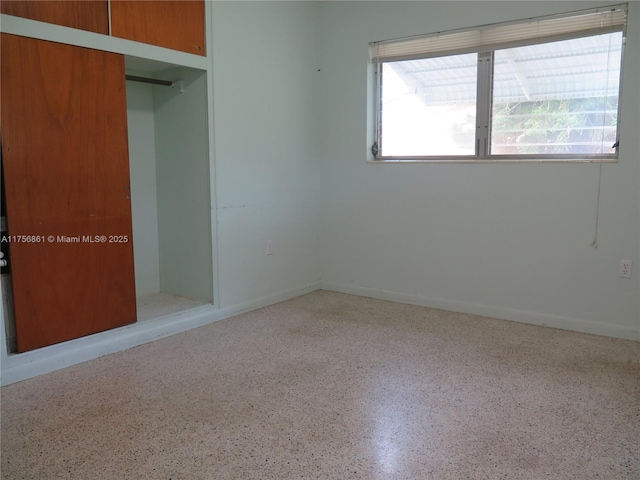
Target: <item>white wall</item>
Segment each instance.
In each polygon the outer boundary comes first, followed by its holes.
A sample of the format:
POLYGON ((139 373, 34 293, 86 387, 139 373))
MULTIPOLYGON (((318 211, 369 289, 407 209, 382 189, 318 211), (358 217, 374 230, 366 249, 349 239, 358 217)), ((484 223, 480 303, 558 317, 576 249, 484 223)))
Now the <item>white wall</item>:
POLYGON ((208 155, 208 137, 206 72, 191 69, 179 68, 164 71, 155 76, 172 81, 181 79, 183 88, 154 87, 156 168, 160 269, 160 285, 161 291, 205 301, 213 300, 210 182, 208 155))
POLYGON ((154 107, 152 87, 146 84, 127 82, 127 105, 132 215, 136 292, 137 297, 160 292, 159 269, 157 196, 156 193, 156 176, 154 107))
POLYGON ((213 59, 214 111, 218 246, 219 306, 223 307, 242 304, 288 291, 294 291, 318 283, 318 248, 319 169, 317 141, 317 117, 318 72, 317 59, 318 4, 311 2, 213 2, 213 59), (266 255, 266 241, 273 243, 273 255, 266 255))
POLYGON ((324 2, 321 9, 321 101, 322 210, 320 256, 322 285, 326 288, 424 304, 431 306, 629 338, 640 338, 639 141, 640 29, 637 2, 631 2, 625 63, 620 158, 617 164, 603 164, 598 249, 593 248, 599 164, 411 165, 367 164, 367 132, 368 42, 586 8, 603 4, 584 2, 324 2), (633 259, 635 269, 633 279, 618 278, 619 259, 633 259))

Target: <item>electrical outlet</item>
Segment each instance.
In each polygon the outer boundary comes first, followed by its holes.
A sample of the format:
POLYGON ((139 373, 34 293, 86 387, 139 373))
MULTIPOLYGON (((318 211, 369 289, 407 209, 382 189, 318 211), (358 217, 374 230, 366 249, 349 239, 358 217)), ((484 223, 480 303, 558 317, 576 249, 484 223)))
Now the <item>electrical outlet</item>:
POLYGON ((266 244, 266 255, 273 255, 273 242, 271 241, 267 241, 266 244))
POLYGON ((632 262, 631 260, 622 260, 620 261, 619 272, 619 276, 625 278, 631 278, 632 262))

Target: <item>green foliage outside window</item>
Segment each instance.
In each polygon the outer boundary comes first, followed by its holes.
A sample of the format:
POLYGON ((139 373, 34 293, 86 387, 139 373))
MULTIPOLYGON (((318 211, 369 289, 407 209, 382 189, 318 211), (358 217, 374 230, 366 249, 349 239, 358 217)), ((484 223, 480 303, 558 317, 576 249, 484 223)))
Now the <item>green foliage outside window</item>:
POLYGON ((497 104, 493 108, 492 131, 492 154, 573 154, 606 153, 612 152, 611 148, 616 141, 617 109, 617 97, 600 97, 596 98, 568 99, 497 104))

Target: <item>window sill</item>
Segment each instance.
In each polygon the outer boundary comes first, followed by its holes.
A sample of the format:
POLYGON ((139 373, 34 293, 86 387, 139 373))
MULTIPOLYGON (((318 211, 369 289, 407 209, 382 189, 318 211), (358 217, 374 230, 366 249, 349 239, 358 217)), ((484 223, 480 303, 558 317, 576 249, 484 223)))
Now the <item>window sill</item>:
POLYGON ((418 157, 387 157, 371 158, 367 159, 367 163, 374 164, 432 164, 436 163, 447 164, 521 164, 546 163, 618 163, 618 157, 582 157, 562 158, 558 157, 552 158, 547 158, 540 156, 515 157, 501 156, 500 157, 482 158, 446 158, 418 157))

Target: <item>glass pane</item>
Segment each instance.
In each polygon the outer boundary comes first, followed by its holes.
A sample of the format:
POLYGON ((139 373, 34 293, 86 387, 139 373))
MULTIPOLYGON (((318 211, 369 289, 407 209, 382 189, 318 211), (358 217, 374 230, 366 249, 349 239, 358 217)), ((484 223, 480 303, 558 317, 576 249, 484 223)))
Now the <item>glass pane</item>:
POLYGON ((381 152, 383 156, 434 156, 475 155, 477 53, 436 58, 384 63, 382 74, 381 105, 381 152))
POLYGON ((605 154, 616 153, 612 147, 617 137, 617 118, 622 42, 622 32, 543 44, 495 51, 492 118, 491 155, 532 154, 605 154))

